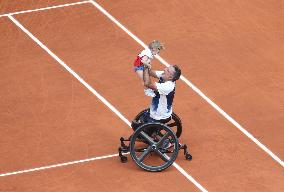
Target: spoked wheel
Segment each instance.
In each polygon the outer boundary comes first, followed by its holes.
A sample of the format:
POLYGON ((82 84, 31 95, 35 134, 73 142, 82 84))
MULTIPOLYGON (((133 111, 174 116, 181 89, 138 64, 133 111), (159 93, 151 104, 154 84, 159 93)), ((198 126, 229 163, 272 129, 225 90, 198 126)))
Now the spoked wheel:
POLYGON ((132 158, 138 166, 145 170, 155 172, 161 171, 169 167, 176 160, 178 153, 179 149, 179 145, 178 140, 174 132, 167 126, 163 124, 159 123, 148 123, 141 126, 136 130, 132 136, 130 143, 130 154, 132 158))
MULTIPOLYGON (((181 136, 182 132, 182 124, 180 119, 173 111, 172 116, 172 117, 170 121, 165 124, 172 129, 175 133, 177 138, 179 138, 181 136)), ((142 111, 136 116, 134 120, 139 121, 139 120, 147 111, 148 113, 150 109, 148 108, 142 111)))

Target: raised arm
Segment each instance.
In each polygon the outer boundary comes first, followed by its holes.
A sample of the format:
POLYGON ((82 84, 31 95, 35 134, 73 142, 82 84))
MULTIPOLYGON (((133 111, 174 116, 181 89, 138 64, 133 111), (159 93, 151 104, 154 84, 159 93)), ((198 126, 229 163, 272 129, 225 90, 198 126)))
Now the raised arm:
POLYGON ((156 71, 151 69, 150 67, 149 69, 149 74, 151 77, 158 78, 156 74, 156 71))
MULTIPOLYGON (((150 77, 150 71, 152 71, 151 73, 155 73, 153 71, 147 67, 146 66, 144 67, 143 76, 144 86, 151 89, 156 91, 157 89, 156 85, 155 84, 154 82, 153 84, 150 77)), ((155 75, 157 78, 156 74, 155 75)))
POLYGON ((141 58, 141 63, 144 65, 148 66, 151 65, 151 61, 149 57, 145 55, 141 58))
POLYGON ((143 65, 149 69, 149 74, 151 77, 158 78, 156 74, 156 71, 151 69, 151 61, 149 57, 145 55, 145 56, 142 57, 141 62, 143 65))

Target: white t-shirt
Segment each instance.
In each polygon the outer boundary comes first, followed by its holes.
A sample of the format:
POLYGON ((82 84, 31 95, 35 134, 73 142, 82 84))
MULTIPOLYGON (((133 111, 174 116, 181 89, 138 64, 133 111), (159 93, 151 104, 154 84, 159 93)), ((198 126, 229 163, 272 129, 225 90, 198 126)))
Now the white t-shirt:
POLYGON ((150 58, 151 59, 155 58, 154 57, 154 56, 149 48, 144 49, 140 54, 137 55, 141 58, 144 56, 146 56, 150 58))
POLYGON ((172 105, 174 97, 175 91, 175 82, 169 81, 163 82, 163 80, 161 78, 163 71, 156 71, 156 74, 159 79, 160 77, 160 81, 157 83, 155 83, 157 87, 158 91, 155 92, 156 96, 152 98, 152 102, 150 108, 150 117, 156 120, 166 119, 170 117, 172 113, 172 105))

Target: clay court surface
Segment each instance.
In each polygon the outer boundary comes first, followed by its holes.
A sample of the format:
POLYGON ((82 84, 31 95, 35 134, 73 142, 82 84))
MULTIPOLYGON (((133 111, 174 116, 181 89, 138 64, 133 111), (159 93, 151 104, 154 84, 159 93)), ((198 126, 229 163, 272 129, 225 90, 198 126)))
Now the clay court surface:
MULTIPOLYGON (((133 71, 132 64, 136 56, 143 48, 140 44, 98 9, 92 0, 75 4, 76 0, 24 0, 20 2, 16 0, 0 1, 0 118, 1 128, 0 151, 0 192, 91 191, 105 192, 124 191, 154 191, 173 192, 196 191, 235 192, 284 192, 284 128, 284 6, 283 1, 242 0, 238 1, 201 0, 142 1, 136 0, 106 1, 100 0, 96 2, 145 44, 157 38, 166 44, 166 50, 159 55, 169 64, 177 64, 181 67, 184 78, 201 90, 198 92, 182 79, 177 82, 174 110, 182 119, 183 131, 180 141, 187 144, 193 157, 193 161, 186 161, 181 151, 175 165, 160 173, 149 173, 137 167, 129 156, 129 163, 121 164, 117 155, 120 136, 128 136, 133 133, 128 124, 138 112, 149 106, 150 98, 145 96, 141 84, 133 71), (20 12, 53 6, 59 7, 28 12, 20 12), (30 35, 43 44, 41 46, 30 35), (182 167, 184 174, 176 167, 182 167), (115 113, 110 105, 117 109, 115 113), (126 119, 119 118, 118 113, 126 119)), ((153 60, 153 68, 163 70, 166 66, 157 59, 153 60)))

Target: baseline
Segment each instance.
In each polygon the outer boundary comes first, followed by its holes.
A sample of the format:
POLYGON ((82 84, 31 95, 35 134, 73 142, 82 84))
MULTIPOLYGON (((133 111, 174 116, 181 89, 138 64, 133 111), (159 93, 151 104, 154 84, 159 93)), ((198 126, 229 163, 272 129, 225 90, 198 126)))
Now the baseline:
POLYGON ((80 1, 80 2, 65 4, 54 6, 42 8, 29 10, 15 12, 9 13, 4 14, 0 15, 0 19, 2 17, 6 17, 10 15, 14 15, 26 13, 41 11, 46 10, 52 9, 65 7, 77 5, 88 3, 90 3, 90 1, 80 1))
POLYGON ((109 158, 116 157, 119 155, 117 154, 111 154, 113 155, 108 155, 96 157, 80 160, 73 161, 64 163, 57 164, 46 166, 44 166, 36 168, 28 169, 19 171, 4 173, 0 174, 0 177, 9 176, 13 175, 26 173, 31 172, 39 171, 53 168, 66 166, 71 165, 82 163, 98 160, 109 158))

